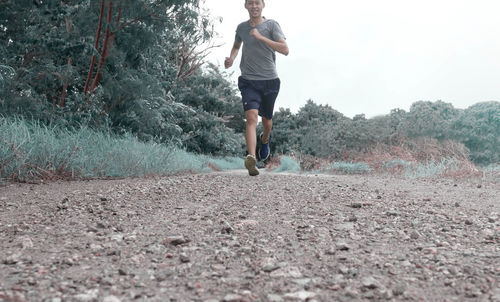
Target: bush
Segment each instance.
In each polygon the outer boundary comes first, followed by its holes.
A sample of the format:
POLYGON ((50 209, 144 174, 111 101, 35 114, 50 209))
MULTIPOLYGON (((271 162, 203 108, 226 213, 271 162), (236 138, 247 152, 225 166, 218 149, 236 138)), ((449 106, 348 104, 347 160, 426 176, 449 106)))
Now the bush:
POLYGON ((282 172, 300 172, 300 166, 293 158, 286 156, 284 156, 280 158, 280 165, 272 171, 279 173, 282 172))
POLYGON ((0 179, 13 181, 28 182, 43 180, 100 178, 105 177, 125 177, 155 175, 167 175, 187 171, 211 171, 213 166, 217 166, 221 170, 236 168, 241 168, 242 163, 241 159, 231 158, 222 158, 216 159, 206 156, 199 156, 165 144, 139 142, 136 137, 126 134, 118 137, 110 132, 97 132, 85 127, 71 131, 59 126, 49 127, 37 122, 28 122, 22 119, 0 118, 0 179))

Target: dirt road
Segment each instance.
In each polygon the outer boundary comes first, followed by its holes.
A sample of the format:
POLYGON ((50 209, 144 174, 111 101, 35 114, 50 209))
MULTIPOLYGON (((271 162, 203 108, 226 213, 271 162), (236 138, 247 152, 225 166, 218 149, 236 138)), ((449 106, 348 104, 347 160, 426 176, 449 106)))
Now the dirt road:
POLYGON ((176 176, 160 178, 11 185, 0 188, 0 301, 331 301, 500 301, 500 184, 471 180, 458 181, 450 179, 419 180, 380 176, 342 176, 288 175, 267 173, 251 178, 243 171, 234 172, 176 176))

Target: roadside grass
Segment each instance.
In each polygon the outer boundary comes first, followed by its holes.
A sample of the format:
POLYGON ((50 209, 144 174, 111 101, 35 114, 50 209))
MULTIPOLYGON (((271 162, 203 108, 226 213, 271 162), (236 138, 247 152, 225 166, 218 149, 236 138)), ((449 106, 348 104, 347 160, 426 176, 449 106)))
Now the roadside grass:
POLYGON ((130 134, 119 137, 113 134, 104 132, 97 132, 85 127, 72 131, 58 127, 49 127, 36 122, 27 121, 22 119, 0 117, 0 181, 31 182, 37 182, 41 180, 109 178, 139 177, 153 175, 170 175, 185 172, 204 172, 219 170, 239 169, 243 168, 243 161, 238 158, 217 158, 201 155, 192 154, 180 149, 160 144, 140 142, 130 134))
POLYGON ((406 140, 398 145, 390 145, 378 144, 363 152, 345 152, 352 155, 350 161, 341 161, 334 159, 319 158, 307 155, 299 155, 293 158, 285 157, 285 163, 280 163, 279 159, 273 159, 274 171, 288 170, 285 168, 290 165, 289 161, 293 160, 300 167, 300 171, 306 173, 345 174, 369 174, 398 175, 409 178, 431 178, 440 177, 463 178, 475 178, 480 177, 488 181, 500 181, 500 164, 491 165, 487 167, 476 167, 469 159, 469 154, 467 148, 461 144, 451 141, 440 142, 433 139, 406 140))
MULTIPOLYGON (((38 182, 44 180, 75 180, 82 179, 138 177, 158 175, 170 175, 188 172, 196 173, 237 169, 244 169, 243 160, 237 157, 217 158, 205 155, 192 154, 178 148, 162 144, 141 142, 129 134, 117 136, 109 132, 97 132, 85 127, 73 131, 56 126, 50 127, 34 122, 21 119, 0 117, 0 182, 38 182)), ((436 146, 432 140, 433 146, 413 144, 411 148, 398 146, 394 147, 380 146, 350 161, 337 161, 304 155, 294 156, 278 156, 272 159, 267 168, 274 172, 344 174, 376 174, 399 175, 411 178, 454 177, 466 178, 471 177, 480 177, 489 181, 500 181, 500 164, 494 164, 487 167, 478 168, 468 160, 467 154, 460 146, 448 144, 446 148, 436 146)))
POLYGON ((373 171, 373 168, 371 167, 367 164, 363 162, 333 162, 324 169, 324 172, 339 172, 345 174, 363 174, 368 173, 373 171))
POLYGON ((423 162, 412 162, 399 159, 393 159, 386 161, 374 163, 332 161, 317 159, 314 169, 304 170, 299 167, 303 165, 309 165, 298 161, 290 157, 284 156, 275 161, 274 167, 272 169, 273 172, 297 172, 321 174, 370 174, 399 175, 409 178, 455 177, 460 178, 476 177, 481 176, 485 180, 500 180, 500 165, 493 165, 483 168, 477 168, 469 162, 464 162, 455 158, 443 158, 439 160, 430 160, 423 162), (288 167, 297 167, 292 169, 288 167))
POLYGON ((500 183, 500 163, 495 163, 497 164, 491 164, 481 169, 483 178, 484 180, 495 181, 499 181, 500 183))
POLYGON ((276 165, 278 166, 271 170, 276 173, 280 173, 289 172, 296 173, 301 171, 301 168, 298 162, 293 159, 292 157, 287 156, 283 156, 279 158, 279 164, 277 161, 276 165))

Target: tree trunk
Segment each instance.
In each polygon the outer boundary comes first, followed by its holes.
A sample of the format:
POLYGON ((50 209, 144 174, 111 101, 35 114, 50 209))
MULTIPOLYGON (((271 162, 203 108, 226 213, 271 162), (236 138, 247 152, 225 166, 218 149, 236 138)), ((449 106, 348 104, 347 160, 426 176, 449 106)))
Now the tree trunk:
MULTIPOLYGON (((65 100, 67 92, 67 88, 69 83, 69 79, 67 78, 65 79, 64 80, 63 89, 60 102, 59 105, 60 107, 64 107, 65 105, 65 100)), ((70 57, 68 60, 68 69, 70 68, 72 63, 72 59, 70 57)))
MULTIPOLYGON (((105 2, 107 0, 102 0, 101 2, 101 6, 99 20, 98 27, 95 40, 95 46, 94 46, 96 51, 98 50, 100 38, 101 37, 102 25, 104 16, 105 2)), ((96 60, 96 56, 95 53, 92 57, 88 74, 84 90, 86 96, 88 94, 89 90, 89 85, 91 81, 92 76, 94 67, 96 60)))
POLYGON ((93 91, 96 87, 98 85, 102 68, 103 67, 107 57, 110 45, 110 39, 111 35, 110 26, 112 18, 113 1, 110 1, 109 4, 107 18, 107 26, 104 40, 100 59, 94 80, 90 88, 90 91, 93 91))

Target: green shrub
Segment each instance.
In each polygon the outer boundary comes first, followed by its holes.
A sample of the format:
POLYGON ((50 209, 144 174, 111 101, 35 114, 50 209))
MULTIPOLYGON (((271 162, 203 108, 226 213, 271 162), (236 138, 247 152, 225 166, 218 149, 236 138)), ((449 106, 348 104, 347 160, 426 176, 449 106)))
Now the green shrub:
POLYGON ((280 158, 280 165, 275 169, 273 171, 278 173, 283 172, 299 172, 300 170, 300 165, 294 159, 290 157, 285 156, 280 158))
POLYGON ((111 177, 125 177, 155 175, 167 175, 187 171, 212 171, 214 166, 221 170, 242 168, 242 159, 230 158, 214 158, 207 156, 196 155, 168 145, 151 142, 143 143, 129 133, 119 137, 109 132, 97 132, 85 127, 71 131, 57 126, 49 127, 37 122, 28 122, 22 119, 0 118, 0 179, 26 182, 44 179, 73 179, 111 177))

